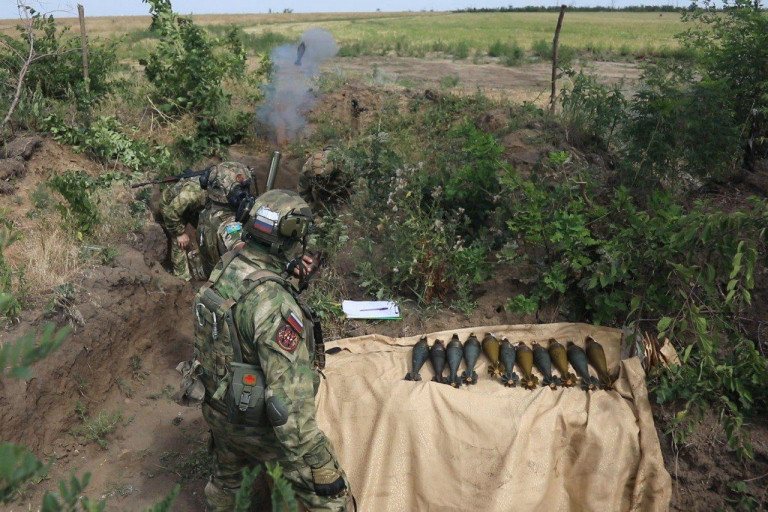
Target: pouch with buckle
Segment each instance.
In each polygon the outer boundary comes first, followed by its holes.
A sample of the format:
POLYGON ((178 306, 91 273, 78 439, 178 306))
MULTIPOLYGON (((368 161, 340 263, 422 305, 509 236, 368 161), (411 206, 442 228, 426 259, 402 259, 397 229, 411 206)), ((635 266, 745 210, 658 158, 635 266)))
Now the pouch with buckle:
POLYGON ((267 423, 264 394, 265 388, 265 377, 263 371, 256 365, 242 363, 230 362, 229 365, 231 378, 226 399, 228 418, 229 423, 237 425, 250 426, 262 425, 267 423))

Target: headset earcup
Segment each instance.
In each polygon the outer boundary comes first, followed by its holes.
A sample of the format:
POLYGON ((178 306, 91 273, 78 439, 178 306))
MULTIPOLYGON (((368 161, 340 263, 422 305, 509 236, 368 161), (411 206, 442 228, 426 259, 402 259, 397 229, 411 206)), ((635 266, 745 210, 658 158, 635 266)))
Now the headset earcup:
POLYGON ((209 183, 209 179, 211 170, 210 168, 206 169, 204 174, 200 176, 199 180, 201 188, 205 190, 207 189, 209 183))
POLYGON ((241 201, 237 209, 236 220, 242 224, 245 224, 248 218, 250 212, 255 202, 255 197, 251 196, 248 196, 241 201))

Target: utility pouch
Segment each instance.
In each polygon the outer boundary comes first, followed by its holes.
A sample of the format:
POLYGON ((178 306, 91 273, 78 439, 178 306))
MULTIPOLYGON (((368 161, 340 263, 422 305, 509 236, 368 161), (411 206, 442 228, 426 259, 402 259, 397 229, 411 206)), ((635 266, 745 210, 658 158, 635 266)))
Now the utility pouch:
POLYGON ((192 406, 201 404, 205 395, 205 388, 199 377, 203 370, 198 360, 192 359, 193 360, 183 361, 178 364, 176 368, 182 376, 180 388, 179 404, 184 405, 192 406))
POLYGON ((231 378, 226 399, 228 418, 229 423, 242 426, 259 426, 267 423, 265 404, 265 376, 260 367, 250 364, 231 362, 229 364, 231 378))
POLYGON ((188 264, 190 271, 192 275, 195 280, 206 280, 207 276, 204 271, 202 259, 198 248, 193 250, 187 253, 188 264))

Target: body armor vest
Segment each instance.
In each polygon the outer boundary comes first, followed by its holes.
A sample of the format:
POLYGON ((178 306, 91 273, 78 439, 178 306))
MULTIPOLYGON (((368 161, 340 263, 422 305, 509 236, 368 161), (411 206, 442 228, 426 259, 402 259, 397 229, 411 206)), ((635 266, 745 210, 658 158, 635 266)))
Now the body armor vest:
POLYGON ((218 234, 220 225, 233 214, 220 209, 215 209, 209 206, 201 212, 198 225, 198 243, 203 270, 206 276, 210 276, 221 255, 227 252, 226 248, 220 246, 218 234))
POLYGON ((242 426, 259 426, 268 425, 264 403, 265 377, 258 360, 253 363, 244 362, 242 353, 241 336, 233 320, 232 310, 234 306, 262 284, 269 281, 278 283, 293 296, 306 318, 312 320, 314 329, 305 329, 308 352, 315 355, 314 366, 320 369, 324 367, 324 348, 319 322, 311 309, 300 299, 290 282, 270 270, 260 269, 248 274, 232 297, 224 298, 213 287, 239 252, 236 248, 222 258, 222 268, 216 270, 207 283, 201 287, 194 300, 195 328, 195 357, 202 369, 200 379, 205 388, 205 400, 211 407, 227 416, 230 423, 242 426))

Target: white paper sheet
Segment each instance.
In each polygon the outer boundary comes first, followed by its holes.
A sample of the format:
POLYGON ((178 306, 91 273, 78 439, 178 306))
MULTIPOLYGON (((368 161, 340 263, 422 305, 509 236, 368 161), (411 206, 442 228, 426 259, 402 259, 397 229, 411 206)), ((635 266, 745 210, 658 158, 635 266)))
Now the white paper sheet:
POLYGON ((360 301, 344 300, 342 303, 342 309, 347 317, 353 319, 400 319, 400 310, 397 303, 390 301, 360 301))

